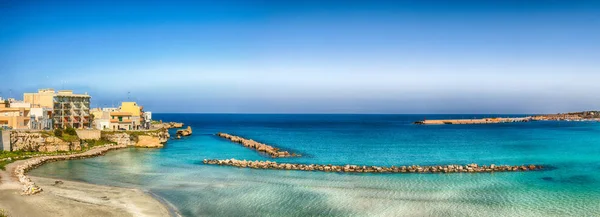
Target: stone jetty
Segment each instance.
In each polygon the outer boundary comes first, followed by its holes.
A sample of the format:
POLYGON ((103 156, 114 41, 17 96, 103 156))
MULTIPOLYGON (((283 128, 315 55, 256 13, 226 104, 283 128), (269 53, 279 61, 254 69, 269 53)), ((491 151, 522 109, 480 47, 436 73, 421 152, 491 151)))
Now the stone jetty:
POLYGON ((497 165, 493 164, 489 165, 467 164, 469 165, 449 165, 427 166, 411 165, 413 166, 393 166, 389 167, 381 166, 340 165, 301 164, 281 163, 270 161, 253 161, 230 159, 223 160, 213 159, 203 159, 204 164, 214 165, 231 166, 243 168, 262 169, 285 170, 319 171, 330 172, 359 173, 481 173, 504 172, 533 171, 542 169, 542 166, 538 165, 497 165))
POLYGON ((107 152, 111 150, 123 148, 127 148, 127 145, 124 144, 120 145, 107 145, 93 148, 87 151, 82 153, 72 154, 65 154, 53 156, 46 156, 38 157, 26 160, 25 162, 15 168, 14 174, 22 185, 22 195, 32 195, 38 193, 43 190, 33 182, 30 178, 26 176, 26 172, 30 170, 40 166, 45 163, 50 162, 62 160, 66 160, 86 158, 91 157, 102 155, 107 152))
POLYGON ((241 144, 246 147, 253 149, 259 152, 265 153, 269 155, 274 158, 293 157, 297 157, 301 156, 301 155, 293 153, 289 153, 288 151, 283 151, 278 148, 273 147, 250 139, 246 139, 238 136, 232 135, 225 133, 217 133, 216 135, 223 138, 227 139, 235 143, 237 143, 241 144))

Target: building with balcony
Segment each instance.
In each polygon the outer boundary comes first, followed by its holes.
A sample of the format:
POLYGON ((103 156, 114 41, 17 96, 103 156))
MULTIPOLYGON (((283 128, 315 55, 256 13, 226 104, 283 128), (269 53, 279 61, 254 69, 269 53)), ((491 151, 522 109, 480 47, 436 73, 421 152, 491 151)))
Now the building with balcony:
POLYGON ((133 125, 132 114, 128 112, 110 112, 110 120, 109 129, 116 130, 133 130, 133 125))
POLYGON ((137 130, 141 128, 143 123, 142 111, 143 107, 139 106, 136 102, 122 102, 120 108, 119 106, 119 111, 124 112, 131 113, 132 127, 133 130, 137 130))
POLYGON ((56 92, 52 89, 41 89, 36 93, 24 93, 24 101, 31 104, 33 108, 49 108, 53 110, 51 115, 54 128, 65 128, 69 127, 78 128, 91 128, 92 123, 90 115, 90 97, 87 93, 81 94, 75 94, 70 90, 60 90, 56 92))

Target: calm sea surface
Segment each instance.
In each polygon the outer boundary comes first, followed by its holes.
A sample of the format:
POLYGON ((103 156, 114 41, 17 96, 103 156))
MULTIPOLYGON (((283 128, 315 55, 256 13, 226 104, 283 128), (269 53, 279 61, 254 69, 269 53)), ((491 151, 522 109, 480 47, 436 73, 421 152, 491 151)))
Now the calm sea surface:
POLYGON ((185 216, 600 216, 600 122, 540 122, 485 125, 447 125, 433 126, 411 125, 413 121, 423 119, 484 117, 480 115, 259 115, 189 114, 155 114, 155 119, 182 122, 193 127, 193 136, 180 140, 172 140, 162 149, 127 149, 110 152, 105 157, 49 163, 31 172, 35 176, 63 178, 91 183, 145 189, 161 197, 173 205, 185 216), (552 169, 534 172, 481 174, 352 174, 293 171, 256 170, 201 164, 204 158, 263 160, 274 160, 256 152, 214 136, 218 131, 236 134, 302 154, 301 158, 275 159, 279 162, 334 164, 394 165, 481 164, 548 164, 552 169))

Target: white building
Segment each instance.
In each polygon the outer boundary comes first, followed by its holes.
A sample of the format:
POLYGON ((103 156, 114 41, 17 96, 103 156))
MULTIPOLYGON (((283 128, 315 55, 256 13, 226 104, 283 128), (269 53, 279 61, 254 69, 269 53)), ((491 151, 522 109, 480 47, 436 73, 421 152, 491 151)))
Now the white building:
MULTIPOLYGON (((94 117, 94 127, 95 129, 104 130, 110 129, 110 111, 102 111, 100 117, 94 117)), ((99 114, 99 112, 94 112, 95 114, 95 116, 99 114)))
POLYGON ((30 112, 31 120, 30 128, 33 129, 43 130, 47 130, 52 129, 53 124, 52 123, 52 113, 53 109, 49 108, 31 108, 30 112))
POLYGON ((148 111, 146 111, 141 115, 143 115, 144 123, 142 123, 142 127, 146 129, 150 129, 152 120, 152 112, 148 111))

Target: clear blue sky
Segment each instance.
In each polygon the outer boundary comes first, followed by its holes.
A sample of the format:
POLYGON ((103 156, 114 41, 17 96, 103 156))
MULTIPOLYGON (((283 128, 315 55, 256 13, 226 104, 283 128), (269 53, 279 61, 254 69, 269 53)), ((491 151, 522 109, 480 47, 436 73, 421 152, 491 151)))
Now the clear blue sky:
POLYGON ((78 92, 90 92, 93 106, 109 106, 130 97, 155 112, 284 113, 540 113, 600 109, 600 4, 593 1, 404 1, 393 3, 369 1, 126 1, 43 1, 0 0, 0 92, 5 97, 10 95, 21 98, 24 91, 35 91, 39 88, 72 89, 78 92))

